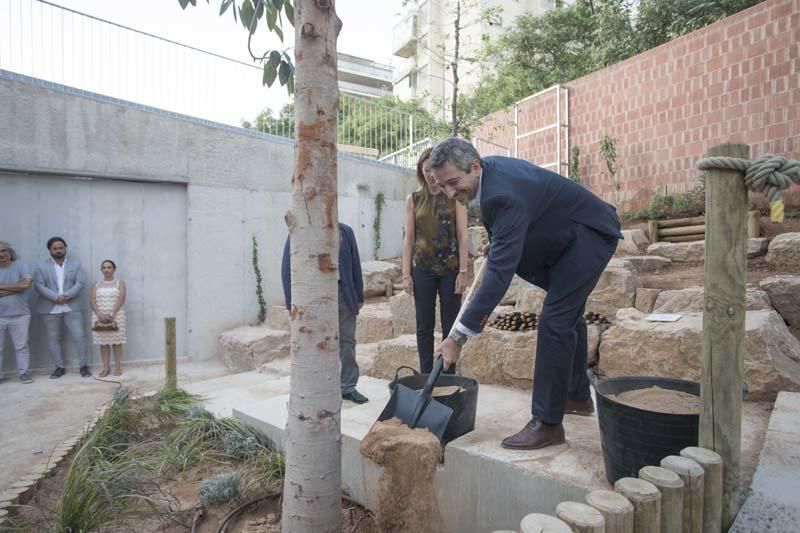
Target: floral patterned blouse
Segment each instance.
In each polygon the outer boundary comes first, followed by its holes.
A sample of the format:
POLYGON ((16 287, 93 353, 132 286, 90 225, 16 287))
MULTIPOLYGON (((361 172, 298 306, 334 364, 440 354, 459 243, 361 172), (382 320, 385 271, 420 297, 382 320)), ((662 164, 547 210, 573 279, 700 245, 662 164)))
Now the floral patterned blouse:
POLYGON ((442 193, 432 196, 424 191, 417 191, 412 193, 415 224, 415 237, 413 253, 413 264, 437 275, 444 276, 459 269, 455 213, 455 199, 449 199, 442 193))

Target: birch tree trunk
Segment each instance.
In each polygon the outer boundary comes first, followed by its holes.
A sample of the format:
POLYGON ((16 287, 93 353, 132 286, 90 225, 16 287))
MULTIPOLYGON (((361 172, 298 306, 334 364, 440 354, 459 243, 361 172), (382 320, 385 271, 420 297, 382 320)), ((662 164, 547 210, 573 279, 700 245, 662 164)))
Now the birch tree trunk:
POLYGON ((337 73, 337 39, 341 26, 333 0, 297 0, 295 4, 296 132, 292 201, 286 219, 291 241, 291 379, 287 426, 286 467, 283 498, 282 529, 283 533, 316 532, 339 532, 341 527, 341 459, 340 411, 341 405, 338 330, 338 286, 337 281, 339 238, 337 202, 337 149, 336 145, 338 98, 337 73))

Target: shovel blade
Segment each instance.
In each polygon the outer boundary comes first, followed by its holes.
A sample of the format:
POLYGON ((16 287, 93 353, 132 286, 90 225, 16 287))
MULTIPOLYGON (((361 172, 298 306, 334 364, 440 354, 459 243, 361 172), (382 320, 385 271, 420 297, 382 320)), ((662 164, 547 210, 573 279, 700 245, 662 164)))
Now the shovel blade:
MULTIPOLYGON (((377 421, 384 421, 393 418, 398 418, 405 424, 412 427, 415 410, 417 403, 420 398, 420 392, 398 383, 393 391, 387 404, 377 421)), ((441 441, 448 423, 453 413, 452 409, 440 403, 432 398, 420 415, 415 427, 427 429, 441 441)))

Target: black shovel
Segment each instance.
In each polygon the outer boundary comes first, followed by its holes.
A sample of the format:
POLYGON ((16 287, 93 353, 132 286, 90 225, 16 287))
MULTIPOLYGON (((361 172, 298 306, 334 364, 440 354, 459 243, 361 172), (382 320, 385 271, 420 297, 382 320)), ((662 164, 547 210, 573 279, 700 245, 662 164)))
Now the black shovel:
POLYGON ((396 385, 386 406, 377 421, 384 421, 393 418, 397 418, 411 428, 424 428, 430 431, 441 441, 452 414, 453 410, 432 398, 432 391, 443 369, 444 360, 440 355, 434 363, 433 368, 422 390, 418 391, 401 384, 396 385))

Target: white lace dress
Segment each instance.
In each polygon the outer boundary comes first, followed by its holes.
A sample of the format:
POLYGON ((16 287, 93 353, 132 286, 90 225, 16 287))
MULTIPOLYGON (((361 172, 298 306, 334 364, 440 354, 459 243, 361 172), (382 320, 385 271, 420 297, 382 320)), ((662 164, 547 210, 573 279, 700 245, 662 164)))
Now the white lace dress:
MULTIPOLYGON (((110 282, 101 281, 96 284, 96 304, 101 313, 108 314, 112 313, 120 297, 120 285, 119 280, 114 280, 110 282)), ((93 345, 114 345, 126 343, 126 317, 124 307, 117 312, 114 319, 117 323, 118 327, 118 331, 92 331, 93 345)), ((99 319, 93 310, 91 319, 92 327, 99 319)))

